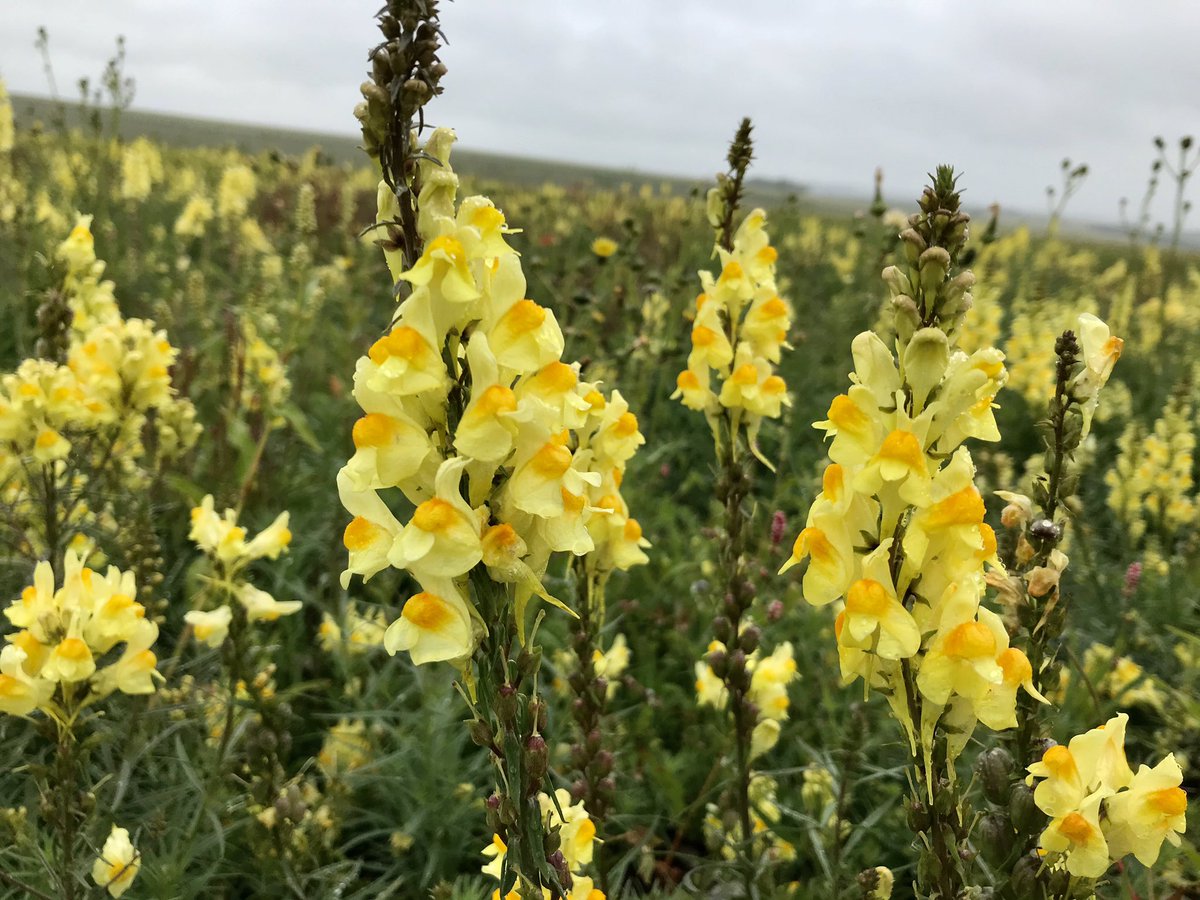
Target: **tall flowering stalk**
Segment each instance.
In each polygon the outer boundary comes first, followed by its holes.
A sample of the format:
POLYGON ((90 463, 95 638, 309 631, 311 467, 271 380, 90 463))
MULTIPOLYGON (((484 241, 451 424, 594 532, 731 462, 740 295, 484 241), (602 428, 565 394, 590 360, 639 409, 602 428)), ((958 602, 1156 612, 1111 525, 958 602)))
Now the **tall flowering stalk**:
MULTIPOLYGON (((1014 540, 1006 542, 1003 570, 996 569, 989 578, 1014 609, 1018 625, 1013 639, 1026 647, 1039 691, 1052 694, 1058 687, 1060 666, 1057 657, 1068 605, 1060 594, 1060 580, 1069 560, 1061 549, 1067 529, 1066 511, 1078 488, 1079 474, 1073 458, 1089 432, 1101 389, 1105 385, 1122 350, 1123 340, 1111 334, 1107 325, 1092 314, 1080 315, 1076 331, 1065 330, 1055 343, 1055 390, 1047 409, 1047 416, 1039 425, 1046 451, 1044 469, 1033 479, 1031 496, 1009 492, 997 492, 1008 503, 1002 514, 1002 524, 1013 533, 1014 540)), ((1035 743, 1045 736, 1046 725, 1038 707, 1022 697, 1018 728, 1014 736, 1013 749, 1023 766, 1030 762, 1035 743)))
POLYGON ((618 391, 606 398, 597 385, 580 380, 580 366, 563 362, 564 339, 553 312, 528 298, 519 255, 508 245, 506 216, 485 197, 457 198, 458 180, 449 163, 453 132, 436 128, 419 148, 414 139, 424 101, 439 91, 437 3, 395 0, 379 16, 386 42, 372 53, 373 81, 364 85, 363 142, 382 167, 375 232, 401 300, 391 326, 356 365, 354 395, 365 413, 353 427, 355 453, 338 475, 339 494, 352 519, 343 537, 350 556, 343 583, 356 573, 366 580, 387 567, 406 570, 419 585, 383 638, 388 652, 407 651, 415 664, 448 661, 459 670, 461 691, 471 710, 470 733, 495 764, 496 787, 487 804, 495 858, 488 868, 499 877, 502 896, 566 898, 581 867, 589 863, 595 830, 582 805, 569 808, 557 792, 543 790, 548 776, 547 705, 539 695, 540 648, 534 642, 542 614, 531 609, 539 600, 575 615, 542 584, 553 554, 591 553, 601 532, 612 559, 635 560, 645 542, 618 493, 622 466, 644 440, 618 391), (587 851, 568 845, 586 819, 587 851))
POLYGON ((823 485, 784 569, 808 559, 803 581, 804 598, 814 607, 838 602, 835 630, 843 679, 884 693, 908 740, 912 756, 910 823, 921 839, 916 885, 923 896, 955 899, 970 882, 965 867, 969 822, 956 790, 954 763, 979 720, 994 730, 1015 727, 1018 689, 1039 698, 1026 654, 1011 645, 1002 618, 983 604, 985 565, 998 566, 995 535, 987 525, 966 439, 998 440, 992 402, 1005 379, 1002 353, 991 347, 968 354, 955 350, 957 331, 971 304, 972 273, 954 271, 966 241, 968 217, 961 210, 952 169, 941 166, 901 235, 907 265, 885 269, 895 324, 895 354, 874 332, 861 333, 852 344, 855 367, 850 390, 834 399, 826 420, 816 424, 832 439, 823 485))
POLYGON ((737 858, 746 892, 752 896, 768 847, 756 838, 767 825, 754 810, 752 759, 773 745, 787 709, 786 684, 796 675, 790 645, 783 645, 779 665, 760 663, 762 631, 750 618, 756 592, 748 573, 750 456, 765 462, 755 442, 763 418, 778 418, 789 401, 785 382, 774 370, 784 348, 791 319, 790 305, 778 295, 774 272, 777 253, 769 243, 763 210, 753 210, 735 227, 745 176, 752 157, 751 125, 748 119, 742 121, 728 154, 729 170, 708 194, 707 213, 716 235, 714 254, 722 266, 718 276, 701 271, 702 293, 697 297, 688 366, 678 377, 674 395, 687 407, 703 413, 713 433, 717 459, 717 497, 723 508, 723 530, 719 552, 722 581, 713 631, 714 640, 706 660, 696 664, 699 701, 728 708, 733 718, 733 778, 726 805, 735 820, 733 828, 720 829, 733 837, 728 848, 737 858))
MULTIPOLYGON (((1164 839, 1177 845, 1185 824, 1187 796, 1182 789, 1182 768, 1171 753, 1152 769, 1142 765, 1135 776, 1125 757, 1124 744, 1128 716, 1122 712, 1101 727, 1072 738, 1066 746, 1054 744, 1045 715, 1022 698, 1008 750, 995 747, 979 763, 988 799, 999 806, 984 819, 985 851, 998 871, 1000 890, 1007 896, 1069 897, 1090 894, 1111 864, 1132 853, 1146 867, 1157 862, 1164 839), (1016 779, 1028 771, 1028 783, 1016 779)), ((1068 524, 1064 513, 1077 490, 1078 474, 1073 457, 1087 435, 1103 388, 1124 346, 1100 319, 1085 313, 1075 331, 1067 330, 1056 341, 1056 387, 1041 428, 1046 449, 1044 471, 1034 477, 1031 495, 998 492, 1008 503, 1001 520, 1014 536, 1005 554, 1006 572, 998 569, 988 574, 1017 619, 1012 638, 1027 647, 1035 686, 1048 694, 1058 688, 1061 665, 1058 657, 1069 604, 1059 585, 1069 560, 1061 548, 1068 524)))

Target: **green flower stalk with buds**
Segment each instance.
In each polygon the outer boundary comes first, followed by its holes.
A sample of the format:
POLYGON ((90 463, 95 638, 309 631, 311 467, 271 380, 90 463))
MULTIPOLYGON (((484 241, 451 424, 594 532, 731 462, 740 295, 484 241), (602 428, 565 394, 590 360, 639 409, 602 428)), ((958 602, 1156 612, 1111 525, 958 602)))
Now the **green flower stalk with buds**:
POLYGON ((713 630, 714 641, 706 660, 696 664, 699 702, 729 709, 733 723, 732 776, 722 804, 728 827, 717 829, 735 857, 746 896, 755 896, 768 879, 769 862, 781 856, 771 844, 769 828, 754 808, 752 760, 771 748, 779 736, 779 721, 787 716, 787 684, 797 675, 790 644, 780 645, 772 655, 762 658, 762 629, 751 618, 756 592, 749 574, 751 511, 751 456, 770 466, 757 448, 757 434, 764 418, 779 418, 789 401, 786 384, 774 369, 786 347, 791 320, 791 306, 778 295, 775 279, 776 250, 769 243, 763 210, 753 210, 738 225, 737 218, 753 150, 750 119, 741 122, 728 153, 729 170, 708 193, 707 214, 715 233, 714 254, 722 264, 719 276, 700 272, 703 291, 697 298, 688 365, 678 377, 674 395, 687 407, 703 413, 712 431, 717 455, 716 492, 723 511, 719 566, 722 579, 713 630))

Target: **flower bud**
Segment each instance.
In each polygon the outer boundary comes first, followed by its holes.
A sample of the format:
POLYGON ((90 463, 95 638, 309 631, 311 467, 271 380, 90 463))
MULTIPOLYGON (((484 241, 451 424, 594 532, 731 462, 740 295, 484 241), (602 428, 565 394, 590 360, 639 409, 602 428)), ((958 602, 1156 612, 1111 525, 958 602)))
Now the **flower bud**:
POLYGON ((938 328, 926 327, 914 332, 903 352, 903 362, 905 378, 912 387, 914 402, 918 410, 923 409, 928 396, 943 379, 949 360, 949 343, 945 332, 938 328))
POLYGON ((494 734, 489 724, 481 719, 477 718, 468 722, 468 732, 473 742, 478 746, 487 748, 492 746, 494 739, 494 734))
POLYGON ((503 684, 499 689, 496 704, 496 712, 501 723, 506 727, 510 727, 515 723, 517 708, 518 696, 515 688, 509 684, 503 684))
POLYGON ((536 674, 540 667, 541 663, 541 650, 539 646, 531 652, 528 648, 522 649, 517 658, 516 663, 518 669, 522 676, 526 678, 531 678, 536 674))
POLYGON ((527 771, 531 780, 539 780, 544 777, 548 769, 548 749, 545 740, 539 735, 533 735, 526 742, 524 752, 524 760, 527 771))
POLYGON ((728 656, 728 676, 731 681, 737 683, 746 672, 747 654, 739 648, 732 651, 728 656))
POLYGON ((1042 861, 1036 852, 1022 856, 1014 866, 1010 882, 1014 896, 1025 898, 1037 898, 1045 895, 1038 881, 1038 874, 1042 866, 1042 861))
POLYGON ((714 674, 719 678, 725 678, 729 670, 728 665, 728 658, 724 650, 714 650, 708 654, 707 661, 714 674))
POLYGON ((592 765, 588 768, 592 771, 589 773, 601 777, 608 775, 612 772, 614 763, 614 758, 612 753, 607 750, 601 750, 594 758, 592 765))
POLYGON ((572 877, 567 863, 561 850, 556 850, 547 857, 547 861, 555 871, 561 885, 565 890, 569 890, 573 884, 572 877))
POLYGON ((991 802, 998 805, 1005 805, 1009 798, 1014 766, 1011 755, 1003 747, 994 747, 983 753, 977 759, 976 768, 981 780, 985 797, 991 802))
POLYGON ((978 826, 978 845, 986 861, 994 866, 999 866, 1010 854, 1015 836, 1013 826, 1007 815, 1001 812, 990 812, 983 817, 978 826))
POLYGON ((1009 817, 1013 826, 1021 834, 1032 834, 1041 828, 1046 818, 1044 813, 1039 809, 1034 801, 1034 793, 1032 788, 1022 782, 1019 782, 1012 787, 1009 799, 1009 817))
POLYGON ((893 297, 900 295, 910 295, 913 293, 912 284, 907 276, 897 266, 889 266, 882 271, 882 278, 887 285, 893 297))
POLYGON ((922 253, 919 259, 919 273, 922 287, 928 294, 934 294, 945 279, 951 264, 950 255, 945 248, 936 246, 929 248, 922 253))
POLYGON ((758 648, 761 637, 761 629, 755 625, 750 625, 744 629, 739 637, 739 647, 747 654, 753 653, 758 648))
POLYGON ((724 194, 720 185, 709 189, 706 196, 706 216, 711 227, 716 228, 721 227, 725 212, 724 194))

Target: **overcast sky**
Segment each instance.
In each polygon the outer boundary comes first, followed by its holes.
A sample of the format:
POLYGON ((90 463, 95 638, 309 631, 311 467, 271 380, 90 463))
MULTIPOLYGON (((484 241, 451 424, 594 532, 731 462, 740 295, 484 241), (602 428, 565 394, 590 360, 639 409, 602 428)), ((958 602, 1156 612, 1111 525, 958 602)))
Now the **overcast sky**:
MULTIPOLYGON (((1058 180, 1062 157, 1089 164, 1093 173, 1070 207, 1075 217, 1115 222, 1119 196, 1140 203, 1157 133, 1173 144, 1180 135, 1200 131, 1200 4, 1189 0, 1006 0, 999 2, 916 0, 459 0, 444 5, 446 92, 430 109, 433 121, 456 127, 463 147, 701 177, 715 173, 739 116, 752 115, 757 127, 758 177, 785 177, 814 187, 870 190, 874 166, 884 166, 888 201, 908 206, 934 164, 950 162, 963 171, 970 201, 1044 211, 1046 185, 1058 180)), ((15 92, 46 93, 46 81, 33 43, 38 25, 48 26, 60 92, 73 95, 76 78, 100 73, 119 33, 127 39, 128 71, 137 80, 136 108, 344 133, 356 132, 351 112, 376 32, 371 18, 382 0, 49 0, 5 0, 0 15, 0 72, 15 92)))

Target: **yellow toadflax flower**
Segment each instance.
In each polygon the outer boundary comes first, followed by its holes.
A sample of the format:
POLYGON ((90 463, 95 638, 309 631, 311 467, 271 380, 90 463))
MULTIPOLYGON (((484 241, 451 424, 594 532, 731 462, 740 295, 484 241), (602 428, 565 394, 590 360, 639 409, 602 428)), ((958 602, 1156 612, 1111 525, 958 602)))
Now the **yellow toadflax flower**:
POLYGON ((1107 816, 1104 827, 1111 854, 1116 860, 1130 852, 1144 865, 1153 866, 1157 861, 1164 839, 1179 847, 1181 834, 1186 830, 1187 794, 1181 787, 1182 771, 1173 754, 1169 754, 1153 769, 1144 765, 1140 766, 1128 789, 1110 798, 1106 803, 1107 816))
POLYGON ((227 635, 232 616, 232 611, 228 605, 222 605, 216 609, 208 612, 197 610, 191 610, 186 613, 183 620, 192 627, 195 638, 211 647, 219 647, 224 641, 227 635))
POLYGON ((93 864, 92 876, 97 885, 106 889, 112 897, 119 898, 128 890, 140 869, 141 861, 140 854, 131 842, 128 831, 114 824, 110 833, 98 857, 93 864))

